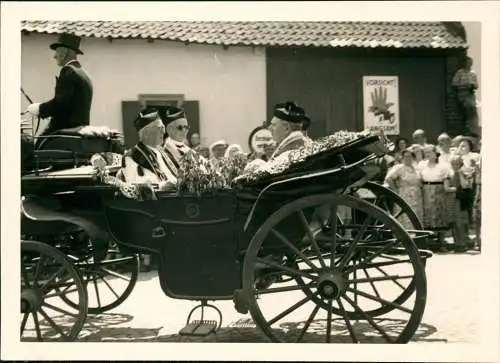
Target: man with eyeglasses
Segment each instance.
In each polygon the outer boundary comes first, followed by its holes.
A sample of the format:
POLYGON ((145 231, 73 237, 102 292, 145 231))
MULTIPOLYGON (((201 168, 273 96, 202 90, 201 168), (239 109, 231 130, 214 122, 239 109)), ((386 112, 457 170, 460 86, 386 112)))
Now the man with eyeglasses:
POLYGON ((139 113, 134 122, 140 141, 124 155, 122 168, 119 174, 119 178, 128 183, 135 184, 157 184, 160 190, 167 190, 174 189, 177 181, 177 169, 167 153, 163 151, 162 144, 164 139, 165 129, 164 125, 156 109, 146 109, 139 113))
POLYGON ((178 169, 181 158, 191 149, 185 142, 189 129, 188 122, 186 116, 185 111, 180 108, 174 106, 170 106, 160 110, 160 116, 166 128, 166 138, 163 145, 164 147, 164 151, 168 154, 178 169))

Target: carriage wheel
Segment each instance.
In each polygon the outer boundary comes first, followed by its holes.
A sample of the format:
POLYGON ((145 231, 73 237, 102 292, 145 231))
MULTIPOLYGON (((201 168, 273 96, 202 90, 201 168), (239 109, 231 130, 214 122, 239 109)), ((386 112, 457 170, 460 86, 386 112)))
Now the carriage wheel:
POLYGON ((62 253, 53 247, 43 243, 34 241, 22 241, 21 246, 21 340, 56 341, 75 341, 85 322, 87 314, 87 293, 81 278, 75 269, 62 253), (75 306, 70 309, 59 300, 70 294, 75 302, 75 306))
POLYGON ((318 341, 319 332, 323 332, 322 342, 332 342, 332 331, 340 331, 339 342, 345 342, 345 338, 352 342, 375 342, 404 343, 409 341, 419 326, 425 308, 426 296, 426 284, 425 271, 414 242, 397 221, 378 207, 352 196, 316 195, 297 200, 284 206, 268 218, 254 236, 246 253, 243 272, 243 286, 250 312, 256 323, 271 340, 277 342, 287 342, 318 341), (350 232, 346 226, 342 226, 343 231, 337 231, 336 222, 332 227, 332 232, 328 245, 318 243, 311 233, 305 211, 330 205, 334 216, 341 205, 362 212, 367 216, 363 224, 350 232), (289 284, 276 284, 263 288, 256 288, 255 282, 259 275, 256 265, 266 265, 285 275, 295 277, 289 284), (293 242, 303 239, 286 237, 287 219, 298 216, 303 223, 305 235, 309 236, 313 253, 306 253, 293 242), (402 295, 399 281, 413 280, 415 285, 411 296, 402 305, 394 302, 397 296, 402 295), (388 305, 388 312, 382 317, 375 317, 367 313, 388 305), (279 262, 283 256, 295 255, 295 263, 292 267, 279 262), (276 248, 276 239, 281 243, 281 253, 276 248), (388 253, 395 249, 399 250, 396 255, 388 253), (321 320, 317 320, 320 314, 327 315, 321 320), (382 236, 386 239, 377 241, 377 236, 382 236), (377 223, 376 231, 373 224, 376 219, 377 223), (287 308, 279 308, 286 302, 287 308), (394 238, 387 238, 389 232, 394 238), (356 235, 348 239, 346 235, 356 235), (334 320, 333 314, 340 316, 334 320), (386 283, 382 289, 380 283, 386 283))
MULTIPOLYGON (((136 284, 139 274, 140 262, 139 255, 121 256, 120 251, 115 243, 111 241, 106 257, 101 261, 95 262, 91 259, 85 259, 68 256, 74 260, 75 265, 81 276, 87 289, 88 299, 88 314, 100 314, 115 308, 124 302, 131 294, 136 284)), ((69 306, 75 307, 78 303, 66 296, 62 298, 69 306)))
MULTIPOLYGON (((406 201, 393 191, 379 184, 372 182, 368 182, 359 189, 367 189, 374 194, 375 194, 376 198, 373 204, 381 208, 392 216, 397 220, 402 217, 407 218, 415 231, 423 230, 423 226, 421 221, 411 207, 406 202, 406 201)), ((413 293, 415 286, 415 282, 412 280, 405 288, 400 295, 393 302, 397 304, 403 304, 413 293)), ((393 309, 390 305, 385 305, 375 310, 367 312, 372 316, 377 316, 385 314, 393 309)), ((425 268, 428 255, 427 253, 421 254, 422 262, 425 268)))
POLYGON ((402 217, 408 218, 413 230, 423 230, 423 226, 422 222, 408 203, 396 193, 390 189, 373 182, 368 182, 358 189, 367 189, 377 196, 373 204, 374 204, 385 210, 387 212, 397 220, 402 217))

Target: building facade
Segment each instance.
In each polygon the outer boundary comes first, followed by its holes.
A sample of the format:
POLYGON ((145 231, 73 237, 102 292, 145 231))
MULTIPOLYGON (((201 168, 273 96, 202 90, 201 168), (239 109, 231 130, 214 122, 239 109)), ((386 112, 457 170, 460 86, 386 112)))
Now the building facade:
MULTIPOLYGON (((248 134, 270 116, 275 103, 292 100, 303 106, 313 121, 310 132, 312 137, 319 137, 339 129, 363 130, 363 76, 397 76, 399 81, 399 119, 401 136, 408 137, 415 128, 424 128, 432 139, 445 130, 459 134, 461 126, 460 116, 450 84, 466 48, 465 40, 450 31, 441 23, 237 22, 231 23, 199 22, 43 22, 30 21, 22 24, 22 87, 36 101, 44 101, 52 96, 57 70, 49 45, 63 32, 71 32, 82 37, 82 63, 91 76, 94 84, 94 99, 91 112, 91 124, 105 125, 123 132, 129 145, 136 141, 131 121, 143 103, 158 104, 183 102, 192 126, 192 132, 199 130, 206 145, 220 138, 247 148, 248 134)), ((23 98, 23 108, 28 105, 23 98)))

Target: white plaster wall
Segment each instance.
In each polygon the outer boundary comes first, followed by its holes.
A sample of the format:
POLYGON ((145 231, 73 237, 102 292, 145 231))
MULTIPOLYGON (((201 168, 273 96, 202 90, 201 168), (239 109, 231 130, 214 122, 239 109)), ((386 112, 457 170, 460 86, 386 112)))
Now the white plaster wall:
MULTIPOLYGON (((479 83, 479 88, 477 94, 477 98, 480 103, 481 99, 481 86, 483 83, 481 79, 481 22, 463 22, 464 27, 466 31, 468 46, 469 44, 468 54, 473 60, 473 69, 476 73, 478 77, 479 83)), ((481 124, 481 119, 480 108, 479 109, 479 121, 481 124)))
MULTIPOLYGON (((121 100, 137 100, 139 94, 184 94, 186 100, 198 100, 200 109, 200 130, 205 142, 209 144, 217 139, 224 138, 231 143, 237 143, 247 148, 248 133, 266 118, 266 85, 265 50, 248 47, 231 47, 226 50, 218 46, 192 44, 188 46, 181 43, 160 40, 150 43, 145 40, 124 39, 109 41, 102 39, 84 38, 81 47, 85 54, 80 57, 82 64, 91 76, 94 86, 94 95, 91 113, 91 125, 105 125, 122 131, 121 100)), ((21 80, 23 88, 35 102, 45 101, 53 96, 56 75, 59 71, 53 58, 53 52, 49 48, 49 44, 57 38, 52 35, 31 34, 22 36, 22 63, 21 80)), ((27 101, 22 97, 22 107, 27 107, 27 101)))

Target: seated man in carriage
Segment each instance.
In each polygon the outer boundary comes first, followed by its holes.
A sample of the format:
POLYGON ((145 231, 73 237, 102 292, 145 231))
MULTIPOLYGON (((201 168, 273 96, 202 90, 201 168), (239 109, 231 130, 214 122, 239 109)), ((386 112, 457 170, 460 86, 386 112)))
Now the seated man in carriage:
POLYGON ((158 184, 160 190, 168 190, 174 188, 177 180, 177 169, 169 155, 163 150, 162 145, 164 139, 165 129, 164 125, 156 109, 149 109, 141 111, 133 123, 139 135, 139 142, 124 155, 122 166, 120 173, 119 178, 128 183, 137 184, 158 184))
POLYGON ((165 139, 163 146, 164 152, 167 153, 174 164, 176 169, 178 169, 181 158, 189 151, 194 149, 192 149, 184 143, 189 130, 189 126, 185 111, 180 108, 172 106, 160 109, 159 114, 162 120, 166 130, 165 139))
MULTIPOLYGON (((275 107, 274 116, 269 125, 273 138, 277 145, 276 148, 269 158, 268 162, 280 157, 286 157, 292 151, 300 148, 312 142, 310 138, 305 135, 305 133, 309 127, 311 122, 309 118, 305 114, 304 109, 291 102, 277 104, 275 107)), ((247 170, 258 168, 266 164, 266 162, 260 159, 256 159, 247 165, 247 170)))

